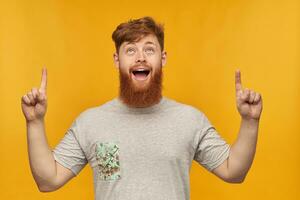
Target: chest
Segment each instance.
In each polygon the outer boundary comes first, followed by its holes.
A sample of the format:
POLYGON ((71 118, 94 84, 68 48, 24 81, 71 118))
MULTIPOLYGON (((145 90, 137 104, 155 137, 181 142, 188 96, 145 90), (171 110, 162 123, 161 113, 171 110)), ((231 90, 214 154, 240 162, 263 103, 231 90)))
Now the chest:
POLYGON ((100 120, 88 129, 84 129, 85 150, 86 156, 92 168, 103 171, 108 170, 116 172, 120 169, 129 168, 139 170, 139 166, 145 166, 152 165, 152 167, 159 166, 164 166, 165 164, 178 162, 178 161, 186 165, 190 164, 194 154, 193 143, 193 137, 194 133, 192 127, 187 126, 181 119, 177 118, 166 120, 161 119, 156 117, 157 118, 135 118, 123 120, 115 118, 113 123, 104 120, 100 120))

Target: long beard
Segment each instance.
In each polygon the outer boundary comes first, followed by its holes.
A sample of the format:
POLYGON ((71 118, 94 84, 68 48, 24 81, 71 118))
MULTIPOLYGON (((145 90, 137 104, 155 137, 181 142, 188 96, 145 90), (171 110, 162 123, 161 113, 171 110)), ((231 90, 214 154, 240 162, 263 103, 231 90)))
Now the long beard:
POLYGON ((162 80, 163 76, 162 67, 161 67, 155 71, 153 75, 149 73, 150 79, 148 84, 142 87, 140 87, 136 85, 135 84, 131 78, 131 74, 128 74, 120 69, 119 72, 120 85, 119 90, 120 99, 126 104, 131 107, 148 107, 153 105, 159 103, 162 97, 162 80))

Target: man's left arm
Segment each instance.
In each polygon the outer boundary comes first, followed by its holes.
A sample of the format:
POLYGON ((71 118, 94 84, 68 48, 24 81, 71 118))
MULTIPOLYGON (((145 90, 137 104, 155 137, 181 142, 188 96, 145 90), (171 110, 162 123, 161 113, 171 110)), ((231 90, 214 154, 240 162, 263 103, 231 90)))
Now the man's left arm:
POLYGON ((260 94, 251 90, 242 88, 240 71, 236 71, 235 79, 236 91, 236 98, 237 108, 241 116, 241 123, 239 132, 238 137, 230 149, 229 157, 219 166, 212 171, 216 175, 225 181, 231 183, 239 183, 243 182, 252 163, 254 158, 255 153, 258 134, 259 122, 262 109, 262 99, 260 94))

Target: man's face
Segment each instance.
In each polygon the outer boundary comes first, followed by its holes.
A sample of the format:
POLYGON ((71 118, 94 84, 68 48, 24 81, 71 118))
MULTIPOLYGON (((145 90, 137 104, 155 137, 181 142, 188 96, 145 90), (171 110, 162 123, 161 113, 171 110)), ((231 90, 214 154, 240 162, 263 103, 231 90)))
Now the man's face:
POLYGON ((158 41, 155 35, 150 34, 145 36, 136 42, 128 43, 130 42, 125 42, 121 44, 118 54, 114 53, 114 59, 116 66, 119 70, 120 76, 120 96, 123 101, 128 104, 135 107, 145 107, 150 106, 156 103, 160 99, 161 95, 161 86, 162 66, 164 66, 166 62, 166 52, 164 51, 162 52, 158 41))

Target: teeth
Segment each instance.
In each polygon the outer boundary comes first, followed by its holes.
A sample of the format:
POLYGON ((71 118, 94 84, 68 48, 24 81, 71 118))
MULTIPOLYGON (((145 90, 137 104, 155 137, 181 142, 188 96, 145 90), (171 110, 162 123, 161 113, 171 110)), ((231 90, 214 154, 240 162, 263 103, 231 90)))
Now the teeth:
POLYGON ((148 71, 145 69, 136 69, 138 70, 134 70, 137 71, 148 71))

